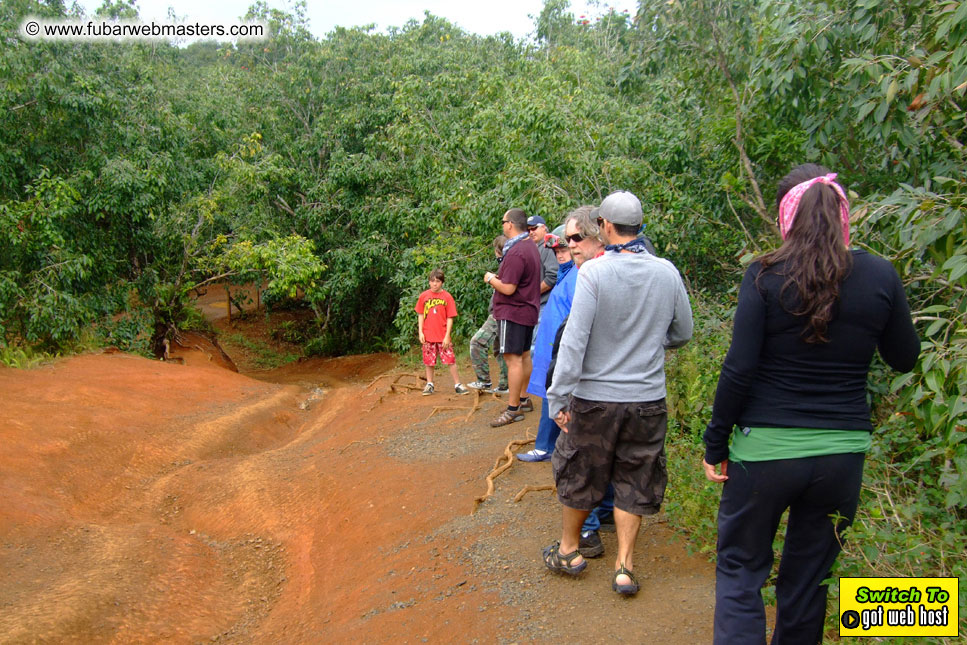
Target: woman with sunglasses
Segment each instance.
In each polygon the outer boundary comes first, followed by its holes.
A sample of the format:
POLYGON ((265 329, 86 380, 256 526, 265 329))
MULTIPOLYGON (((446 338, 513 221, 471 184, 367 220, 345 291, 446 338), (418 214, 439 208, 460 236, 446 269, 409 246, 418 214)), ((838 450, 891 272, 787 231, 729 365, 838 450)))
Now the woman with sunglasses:
POLYGON ((716 578, 715 643, 764 643, 766 624, 761 589, 773 567, 773 539, 783 512, 789 508, 788 526, 776 584, 777 611, 772 643, 821 643, 828 588, 823 584, 840 549, 841 533, 853 519, 857 507, 865 453, 870 446, 872 426, 865 388, 874 350, 895 370, 910 371, 917 362, 919 347, 902 284, 892 264, 863 250, 849 250, 849 207, 845 192, 828 169, 811 163, 797 167, 779 182, 777 199, 782 246, 751 263, 741 285, 731 345, 720 374, 712 416, 705 433, 704 472, 709 480, 724 484, 719 510, 716 578))

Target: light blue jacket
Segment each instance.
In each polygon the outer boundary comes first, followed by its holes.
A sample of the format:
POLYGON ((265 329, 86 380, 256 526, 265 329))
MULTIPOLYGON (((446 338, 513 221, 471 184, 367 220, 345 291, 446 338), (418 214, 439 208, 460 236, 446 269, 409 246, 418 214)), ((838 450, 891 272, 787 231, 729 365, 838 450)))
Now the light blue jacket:
POLYGON ((537 330, 532 359, 532 370, 527 392, 536 396, 546 397, 545 383, 555 338, 560 325, 570 313, 578 271, 572 260, 559 265, 556 282, 544 307, 537 330))

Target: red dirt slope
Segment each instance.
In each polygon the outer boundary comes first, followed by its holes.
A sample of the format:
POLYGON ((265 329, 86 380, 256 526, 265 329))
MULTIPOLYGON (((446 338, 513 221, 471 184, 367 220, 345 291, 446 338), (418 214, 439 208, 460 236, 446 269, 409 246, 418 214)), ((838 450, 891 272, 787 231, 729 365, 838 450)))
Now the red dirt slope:
MULTIPOLYGON (((518 465, 498 481, 498 493, 471 518, 472 499, 486 490, 483 479, 508 441, 536 428, 536 418, 494 431, 486 424, 502 404, 489 398, 467 423, 465 411, 444 411, 425 421, 434 405, 471 406, 472 397, 388 393, 386 379, 366 388, 373 373, 362 358, 293 365, 270 376, 286 385, 256 380, 209 364, 172 364, 118 354, 80 356, 30 370, 0 369, 0 642, 317 642, 549 642, 562 640, 693 643, 710 640, 711 565, 689 557, 661 523, 644 527, 637 558, 645 587, 637 599, 625 601, 610 593, 610 559, 595 560, 583 580, 562 580, 543 571, 538 550, 559 531, 559 507, 549 493, 532 493, 517 505, 511 499, 524 483, 549 483, 548 464, 518 465), (306 401, 313 382, 330 388, 306 401)), ((370 363, 387 367, 387 357, 370 357, 370 363)), ((613 535, 604 535, 609 554, 614 554, 613 535)))

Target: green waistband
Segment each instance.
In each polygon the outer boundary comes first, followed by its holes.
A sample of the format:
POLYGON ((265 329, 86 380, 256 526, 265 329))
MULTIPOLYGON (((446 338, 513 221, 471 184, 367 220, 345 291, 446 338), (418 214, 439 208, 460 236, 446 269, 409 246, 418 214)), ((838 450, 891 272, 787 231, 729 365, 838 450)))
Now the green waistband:
POLYGON ((851 453, 866 453, 871 445, 871 433, 865 430, 851 430, 804 428, 768 428, 755 427, 737 429, 733 434, 729 457, 730 461, 763 461, 851 453))

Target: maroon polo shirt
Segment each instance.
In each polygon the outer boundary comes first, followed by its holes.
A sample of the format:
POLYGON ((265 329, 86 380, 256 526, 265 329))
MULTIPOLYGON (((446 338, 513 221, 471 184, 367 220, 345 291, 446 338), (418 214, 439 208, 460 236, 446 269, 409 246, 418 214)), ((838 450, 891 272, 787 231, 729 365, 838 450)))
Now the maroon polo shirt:
POLYGON ((528 237, 513 246, 504 256, 497 275, 502 283, 518 285, 516 291, 509 297, 499 292, 495 292, 493 314, 496 320, 508 320, 524 326, 537 326, 540 306, 540 287, 542 268, 539 252, 535 243, 528 237))

